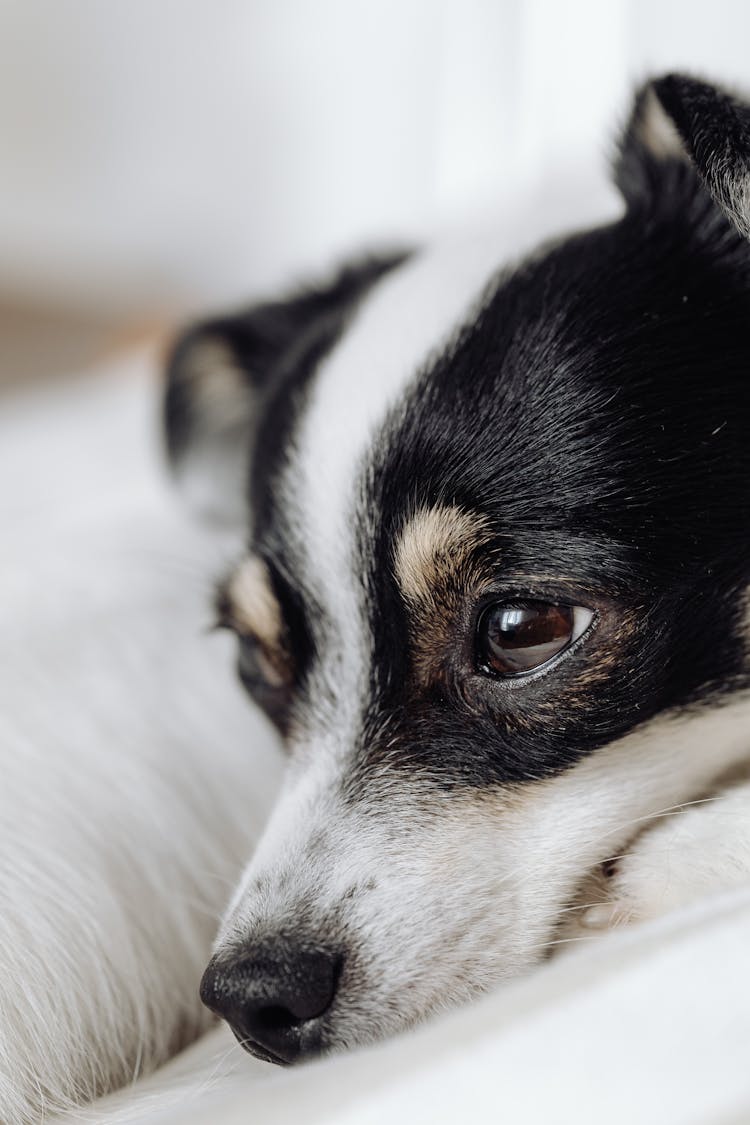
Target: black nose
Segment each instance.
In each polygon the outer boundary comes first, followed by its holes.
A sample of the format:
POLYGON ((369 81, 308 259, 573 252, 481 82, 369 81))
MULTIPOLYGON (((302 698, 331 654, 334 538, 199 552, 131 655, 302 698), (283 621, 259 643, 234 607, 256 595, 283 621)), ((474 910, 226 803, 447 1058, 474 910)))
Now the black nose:
POLYGON ((287 1064, 322 1051, 322 1017, 332 1005, 342 964, 341 955, 325 950, 301 950, 277 943, 271 948, 245 950, 242 955, 229 960, 216 957, 209 964, 201 980, 200 993, 203 1003, 226 1020, 242 1045, 253 1054, 272 1062, 287 1064))

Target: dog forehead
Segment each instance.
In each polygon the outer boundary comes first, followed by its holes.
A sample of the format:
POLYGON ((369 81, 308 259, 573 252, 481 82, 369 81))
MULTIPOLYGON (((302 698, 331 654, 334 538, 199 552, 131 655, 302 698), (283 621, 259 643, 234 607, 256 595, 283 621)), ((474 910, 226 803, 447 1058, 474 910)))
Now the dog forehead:
POLYGON ((353 603, 345 596, 363 583, 360 534, 370 515, 362 479, 382 435, 384 420, 397 409, 425 367, 441 354, 465 325, 475 319, 485 292, 500 268, 520 247, 502 230, 488 236, 473 236, 446 242, 420 254, 381 280, 361 303, 341 337, 312 377, 291 440, 276 497, 285 543, 301 586, 313 601, 333 617, 353 614, 353 603))
POLYGON ((321 364, 310 388, 307 403, 295 435, 286 498, 293 505, 312 557, 322 560, 351 538, 351 519, 358 486, 358 473, 371 451, 385 417, 414 380, 429 358, 440 353, 477 308, 486 285, 507 256, 500 239, 444 245, 418 256, 380 282, 360 306, 338 344, 321 364))
MULTIPOLYGON (((375 748, 365 764, 377 769, 379 748, 390 746, 405 700, 400 690, 409 672, 409 642, 421 625, 432 665, 445 629, 435 613, 405 615, 403 608, 427 604, 436 585, 475 598, 473 552, 490 544, 498 578, 542 574, 641 604, 644 588, 660 606, 690 591, 693 578, 724 553, 730 570, 738 551, 736 530, 720 520, 725 507, 716 502, 722 483, 700 468, 706 437, 731 454, 745 432, 727 413, 747 351, 731 342, 717 393, 696 414, 693 405, 721 329, 736 333, 747 301, 725 282, 726 298, 696 330, 692 312, 718 284, 715 266, 689 247, 673 249, 668 269, 660 259, 667 230, 655 248, 625 221, 560 241, 501 275, 508 248, 490 239, 424 255, 381 281, 357 310, 344 336, 312 376, 295 426, 277 508, 293 579, 307 608, 314 656, 299 709, 302 739, 328 732, 337 759, 369 744, 375 748), (711 531, 695 542, 695 512, 710 513, 711 531), (674 559, 687 557, 692 569, 683 568, 680 591, 673 591, 674 559), (625 252, 639 280, 618 269, 625 252), (679 416, 679 426, 662 425, 666 409, 679 416), (644 527, 660 529, 644 542, 644 527)), ((579 698, 565 730, 555 718, 555 751, 561 764, 592 743, 579 698)), ((453 770, 454 779, 473 775, 484 735, 472 719, 465 768, 453 770)), ((431 716, 435 744, 454 741, 454 719, 431 716)), ((403 722, 404 762, 426 751, 403 722)), ((697 686, 693 670, 673 693, 675 703, 697 686)), ((536 724, 526 723, 524 739, 542 747, 536 724)), ((423 699, 410 706, 407 718, 421 721, 423 699)), ((622 707, 612 725, 622 729, 622 707)))
POLYGON ((518 247, 501 230, 493 236, 461 238, 420 254, 380 281, 358 307, 341 338, 311 376, 286 452, 285 466, 274 489, 275 533, 282 546, 287 569, 308 608, 315 654, 307 695, 312 702, 306 716, 306 729, 335 727, 339 750, 355 745, 369 696, 372 650, 367 592, 369 561, 377 518, 365 479, 382 435, 386 418, 397 411, 422 371, 447 348, 463 327, 475 319, 485 293, 501 266, 518 247))

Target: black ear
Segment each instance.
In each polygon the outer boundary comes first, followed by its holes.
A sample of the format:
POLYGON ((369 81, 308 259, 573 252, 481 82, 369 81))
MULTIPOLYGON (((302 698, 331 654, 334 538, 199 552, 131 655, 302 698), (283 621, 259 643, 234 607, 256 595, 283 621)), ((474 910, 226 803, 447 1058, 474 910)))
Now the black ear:
POLYGON ((686 189, 691 172, 741 234, 750 239, 750 105, 715 86, 682 74, 671 74, 647 83, 637 94, 632 114, 624 132, 615 166, 615 178, 629 205, 634 206, 658 197, 667 181, 673 190, 678 182, 686 189), (687 174, 680 179, 680 165, 687 174))
POLYGON ((168 360, 164 413, 167 453, 176 476, 201 514, 218 523, 236 525, 245 515, 249 468, 255 431, 261 420, 266 396, 316 363, 334 343, 359 300, 378 279, 406 259, 406 252, 368 258, 340 269, 328 283, 302 290, 287 297, 202 322, 185 331, 175 342, 168 360))

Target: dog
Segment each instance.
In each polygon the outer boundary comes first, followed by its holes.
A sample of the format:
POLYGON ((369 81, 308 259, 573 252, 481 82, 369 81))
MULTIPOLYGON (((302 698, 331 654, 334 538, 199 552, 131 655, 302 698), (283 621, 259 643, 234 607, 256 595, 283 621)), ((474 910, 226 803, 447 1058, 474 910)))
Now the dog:
POLYGON ((750 878, 750 699, 748 695, 750 456, 750 107, 713 85, 672 74, 641 87, 619 143, 613 173, 626 208, 617 221, 554 241, 508 265, 490 240, 461 250, 396 252, 354 263, 323 286, 194 326, 176 345, 169 368, 165 420, 174 471, 215 519, 245 527, 247 548, 217 589, 217 624, 236 633, 240 681, 281 733, 289 756, 283 794, 223 918, 200 994, 253 1055, 282 1065, 393 1034, 528 969, 548 953, 569 904, 593 871, 606 882, 605 901, 578 915, 589 931, 658 914, 707 890, 750 878))
MULTIPOLYGON (((0 877, 3 982, 0 997, 0 1121, 24 1125, 131 1083, 204 1032, 217 1012, 255 1056, 286 1064, 393 1034, 527 970, 576 938, 655 915, 750 878, 750 748, 748 734, 748 311, 750 304, 750 109, 711 85, 672 75, 640 89, 614 163, 625 212, 609 225, 548 243, 522 256, 494 235, 424 251, 397 250, 354 264, 316 288, 193 327, 173 349, 166 395, 166 440, 175 473, 215 537, 187 528, 172 495, 153 487, 146 380, 60 391, 51 431, 46 396, 0 419, 16 510, 3 559, 6 659, 0 688, 4 781, 0 789, 5 848, 0 877), (239 677, 257 706, 248 708, 228 676, 202 633, 201 584, 185 576, 232 541, 243 543, 216 596, 217 623, 237 633, 239 677), (288 752, 284 786, 260 843, 258 829, 277 782, 273 725, 288 752), (56 464, 55 475, 28 473, 29 454, 41 434, 39 464, 56 464), (216 921, 235 885, 213 946, 216 921)), ((119 1095, 131 1120, 132 1090, 119 1095)))

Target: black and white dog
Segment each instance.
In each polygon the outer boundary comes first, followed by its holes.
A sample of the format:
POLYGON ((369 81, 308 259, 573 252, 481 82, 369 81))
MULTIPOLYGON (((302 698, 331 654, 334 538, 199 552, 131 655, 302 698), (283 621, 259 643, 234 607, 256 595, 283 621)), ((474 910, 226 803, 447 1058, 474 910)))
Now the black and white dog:
POLYGON ((613 169, 626 208, 618 222, 561 239, 510 265, 491 238, 459 248, 392 255, 353 265, 322 288, 199 325, 180 340, 171 360, 166 410, 170 451, 177 473, 212 489, 211 503, 249 519, 248 550, 218 591, 219 623, 237 632, 241 681, 283 734, 289 753, 285 790, 225 916, 202 986, 203 1001, 227 1020, 245 1047, 262 1058, 283 1063, 387 1035, 508 978, 543 958, 582 882, 600 869, 609 876, 603 902, 583 916, 590 928, 651 916, 707 890, 750 877, 750 699, 748 678, 750 550, 750 108, 710 85, 671 75, 640 90, 613 169), (671 808, 681 811, 642 831, 671 808))

